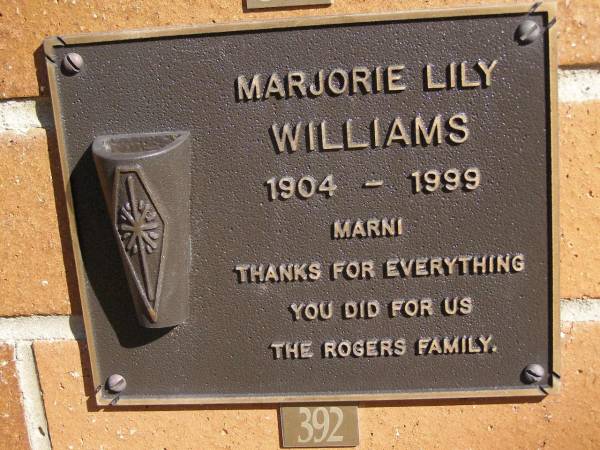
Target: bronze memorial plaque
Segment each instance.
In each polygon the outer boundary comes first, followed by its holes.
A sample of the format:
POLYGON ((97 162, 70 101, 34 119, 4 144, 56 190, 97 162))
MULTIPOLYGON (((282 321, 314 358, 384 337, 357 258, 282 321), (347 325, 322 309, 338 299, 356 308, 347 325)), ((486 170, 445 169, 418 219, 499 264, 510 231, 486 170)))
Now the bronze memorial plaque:
POLYGON ((392 399, 545 395, 558 385, 557 184, 556 60, 553 44, 554 4, 511 6, 328 17, 55 37, 45 43, 78 276, 98 403, 129 404, 344 402, 392 399))

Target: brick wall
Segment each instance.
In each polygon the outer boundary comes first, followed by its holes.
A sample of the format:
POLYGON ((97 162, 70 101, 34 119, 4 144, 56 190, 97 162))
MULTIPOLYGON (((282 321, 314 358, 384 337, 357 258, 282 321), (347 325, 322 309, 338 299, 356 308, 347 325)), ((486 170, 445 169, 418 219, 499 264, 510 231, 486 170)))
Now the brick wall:
MULTIPOLYGON (((208 23, 321 14, 331 14, 442 7, 481 3, 469 0, 336 0, 334 7, 291 11, 245 13, 240 0, 53 0, 0 0, 0 259, 0 448, 142 448, 279 448, 276 407, 237 407, 131 408, 108 412, 95 406, 75 280, 72 251, 66 230, 65 201, 60 185, 52 180, 60 172, 40 41, 48 35, 196 23, 208 23)), ((600 239, 600 107, 600 0, 568 0, 559 2, 560 195, 560 230, 562 390, 560 394, 535 403, 472 402, 466 401, 364 405, 360 410, 361 448, 600 448, 600 359, 596 356, 600 343, 600 239)))

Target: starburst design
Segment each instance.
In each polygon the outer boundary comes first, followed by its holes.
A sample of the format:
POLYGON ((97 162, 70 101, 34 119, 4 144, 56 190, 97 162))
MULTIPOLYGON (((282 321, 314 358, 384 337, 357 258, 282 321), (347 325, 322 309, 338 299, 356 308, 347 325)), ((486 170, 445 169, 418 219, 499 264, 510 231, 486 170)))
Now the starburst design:
POLYGON ((119 227, 121 239, 123 240, 126 250, 131 254, 137 254, 140 249, 148 253, 152 253, 158 246, 157 241, 160 237, 159 224, 156 220, 156 213, 149 203, 140 200, 136 205, 132 206, 132 202, 128 202, 121 207, 119 217, 121 222, 119 227))

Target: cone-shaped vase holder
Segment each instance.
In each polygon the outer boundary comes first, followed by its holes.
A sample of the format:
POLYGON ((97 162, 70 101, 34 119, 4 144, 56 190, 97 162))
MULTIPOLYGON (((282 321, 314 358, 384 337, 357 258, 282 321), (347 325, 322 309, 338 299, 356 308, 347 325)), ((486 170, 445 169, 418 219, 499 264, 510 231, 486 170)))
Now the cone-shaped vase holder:
POLYGON ((100 136, 93 141, 92 150, 98 174, 139 323, 145 327, 158 328, 175 326, 184 322, 189 313, 190 229, 189 207, 190 197, 190 134, 186 132, 162 132, 153 133, 100 136))

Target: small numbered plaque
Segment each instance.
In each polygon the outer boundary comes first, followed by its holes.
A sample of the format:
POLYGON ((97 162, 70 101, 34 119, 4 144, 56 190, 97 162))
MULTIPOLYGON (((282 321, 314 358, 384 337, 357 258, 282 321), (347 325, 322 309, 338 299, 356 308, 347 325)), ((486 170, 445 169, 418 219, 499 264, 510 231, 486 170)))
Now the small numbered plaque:
POLYGON ((333 0, 246 0, 246 7, 249 9, 281 8, 299 7, 302 6, 331 5, 333 2, 333 0))
POLYGON ((280 424, 283 447, 350 447, 358 445, 359 441, 358 416, 358 406, 340 405, 300 405, 298 406, 288 406, 280 408, 280 424))

